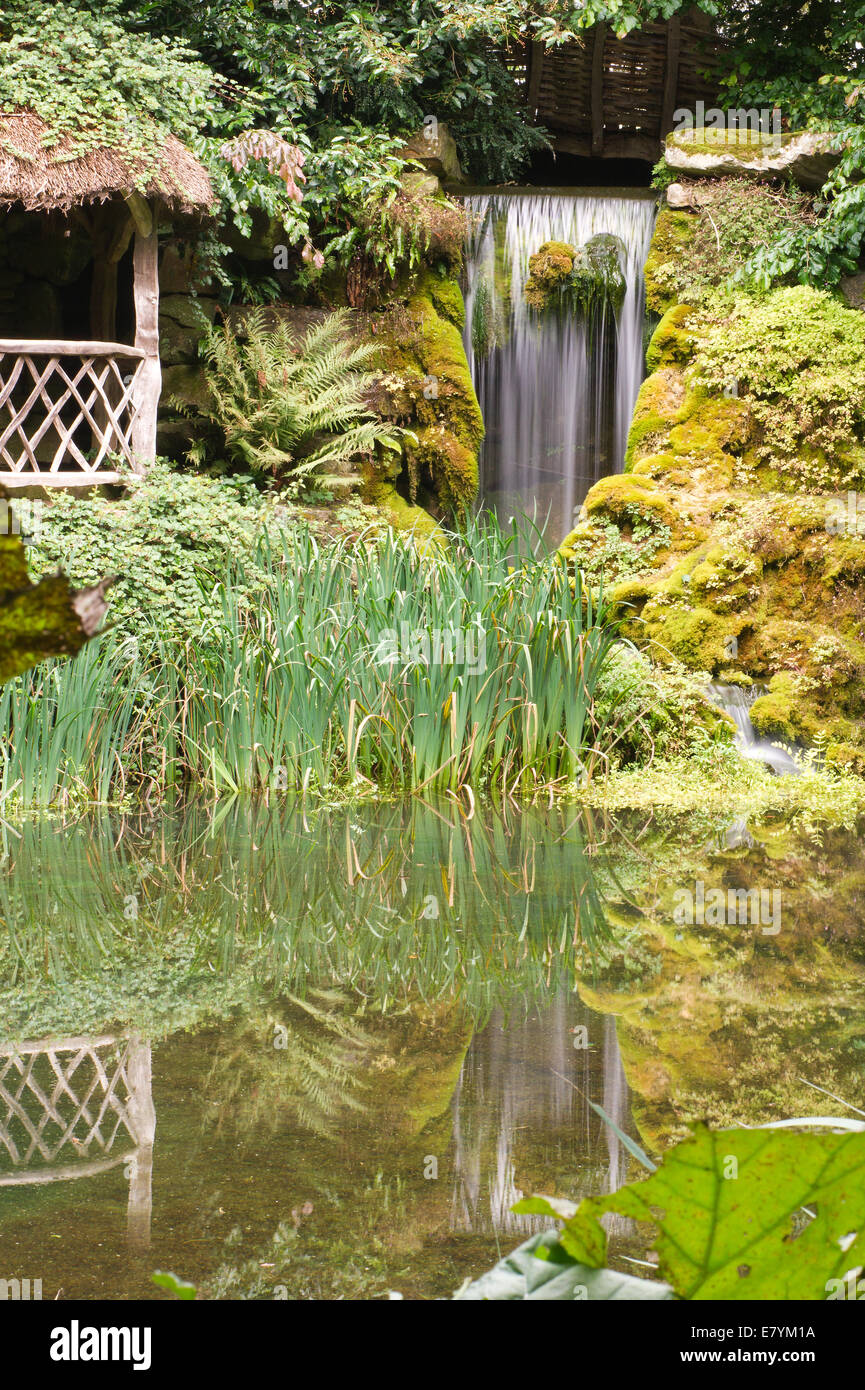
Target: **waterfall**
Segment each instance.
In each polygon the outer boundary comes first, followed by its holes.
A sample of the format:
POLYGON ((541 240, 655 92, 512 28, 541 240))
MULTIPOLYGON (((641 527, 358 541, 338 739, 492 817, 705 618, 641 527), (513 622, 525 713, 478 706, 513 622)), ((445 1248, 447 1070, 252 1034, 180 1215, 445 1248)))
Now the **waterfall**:
POLYGON ((765 686, 755 685, 746 689, 732 685, 713 683, 707 688, 710 700, 732 718, 736 726, 736 742, 743 756, 767 764, 776 775, 787 774, 798 775, 801 770, 790 753, 783 748, 757 735, 750 717, 750 708, 759 697, 768 693, 765 686))
POLYGON ((466 261, 466 350, 487 433, 480 455, 481 500, 505 517, 515 510, 536 512, 540 523, 549 515, 548 537, 556 545, 572 526, 574 513, 597 478, 622 469, 628 431, 643 372, 644 299, 642 273, 653 231, 655 203, 648 191, 607 194, 513 190, 467 196, 466 202, 475 224, 466 261), (546 241, 557 240, 579 248, 601 232, 620 239, 626 291, 619 311, 601 314, 589 322, 572 313, 536 315, 523 300, 530 256, 546 241), (487 352, 475 351, 472 328, 478 295, 483 295, 490 332, 487 352))

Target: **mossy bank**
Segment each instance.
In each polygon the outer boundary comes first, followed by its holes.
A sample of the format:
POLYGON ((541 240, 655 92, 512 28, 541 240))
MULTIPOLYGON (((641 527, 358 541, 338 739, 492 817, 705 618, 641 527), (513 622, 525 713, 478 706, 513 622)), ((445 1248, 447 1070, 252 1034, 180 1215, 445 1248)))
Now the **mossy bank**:
MULTIPOLYGON (((865 315, 829 293, 797 284, 763 292, 719 281, 705 252, 705 218, 699 213, 661 210, 646 270, 647 309, 660 317, 648 347, 646 377, 636 405, 623 475, 603 479, 589 491, 576 528, 561 547, 565 558, 604 576, 628 634, 661 665, 675 662, 723 681, 766 684, 769 692, 752 707, 752 721, 761 734, 820 747, 832 764, 865 770, 865 646, 861 576, 865 567, 865 520, 857 504, 865 475, 865 315), (704 270, 695 278, 694 257, 704 270)), ((714 224, 724 215, 723 183, 712 190, 714 224)), ((721 226, 714 269, 730 250, 721 226)), ((742 201, 737 183, 730 195, 742 201)))

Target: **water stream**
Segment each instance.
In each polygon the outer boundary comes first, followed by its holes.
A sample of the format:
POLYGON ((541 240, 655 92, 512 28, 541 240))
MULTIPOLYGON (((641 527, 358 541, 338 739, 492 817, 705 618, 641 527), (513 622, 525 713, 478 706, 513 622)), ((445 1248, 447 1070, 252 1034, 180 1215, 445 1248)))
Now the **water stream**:
POLYGON ((644 298, 642 273, 652 234, 656 201, 648 191, 511 190, 470 194, 466 202, 477 223, 466 259, 466 348, 487 432, 480 459, 482 499, 501 515, 519 509, 549 520, 548 539, 555 544, 570 530, 574 513, 595 481, 622 468, 628 430, 643 371, 644 298), (620 239, 626 291, 622 306, 588 323, 574 314, 535 313, 527 306, 523 294, 531 257, 546 240, 559 240, 579 248, 600 232, 620 239), (472 331, 478 294, 485 295, 491 332, 487 351, 476 350, 472 331))
POLYGON ((736 742, 744 757, 764 763, 777 775, 799 775, 801 770, 790 751, 757 734, 750 717, 750 709, 756 700, 767 693, 767 687, 760 685, 754 685, 748 688, 714 682, 707 688, 711 701, 732 718, 736 726, 736 742))

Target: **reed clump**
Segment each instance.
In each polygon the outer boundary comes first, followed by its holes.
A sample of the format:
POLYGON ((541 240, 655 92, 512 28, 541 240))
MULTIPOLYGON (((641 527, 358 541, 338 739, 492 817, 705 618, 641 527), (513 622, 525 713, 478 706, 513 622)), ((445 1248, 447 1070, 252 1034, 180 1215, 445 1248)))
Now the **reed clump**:
POLYGON ((111 632, 76 662, 47 665, 0 690, 0 794, 29 806, 115 801, 129 795, 163 796, 174 787, 209 794, 375 786, 399 792, 485 790, 510 796, 590 779, 603 751, 606 730, 595 709, 595 689, 615 634, 604 607, 563 564, 532 552, 516 525, 509 532, 486 520, 470 522, 459 535, 437 536, 423 543, 391 533, 323 545, 304 527, 261 542, 252 585, 241 560, 234 560, 218 583, 202 581, 200 619, 188 633, 149 628, 126 640, 111 632))

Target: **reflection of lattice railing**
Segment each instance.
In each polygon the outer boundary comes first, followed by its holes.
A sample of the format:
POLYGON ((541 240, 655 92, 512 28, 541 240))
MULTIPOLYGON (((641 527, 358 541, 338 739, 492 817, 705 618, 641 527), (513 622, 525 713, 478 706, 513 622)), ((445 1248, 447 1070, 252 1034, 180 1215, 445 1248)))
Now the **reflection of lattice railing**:
POLYGON ((109 1153, 118 1139, 128 1145, 137 1143, 130 1107, 132 1090, 128 1073, 131 1039, 104 1038, 64 1039, 41 1044, 25 1044, 14 1050, 0 1049, 0 1155, 4 1149, 14 1167, 32 1167, 74 1157, 85 1159, 109 1153))
POLYGON ((121 1164, 129 1181, 127 1229, 130 1243, 145 1247, 149 1241, 152 1162, 155 1123, 151 1079, 151 1048, 135 1035, 48 1039, 0 1047, 0 1188, 49 1183, 96 1175, 121 1164))
POLYGON ((141 349, 122 344, 93 342, 50 342, 38 340, 0 340, 0 480, 5 472, 21 480, 35 473, 53 483, 69 482, 98 472, 100 482, 116 480, 118 474, 104 471, 105 459, 119 455, 134 465, 133 428, 137 413, 136 384, 145 354, 141 349), (71 463, 78 467, 71 475, 60 470, 71 463))

